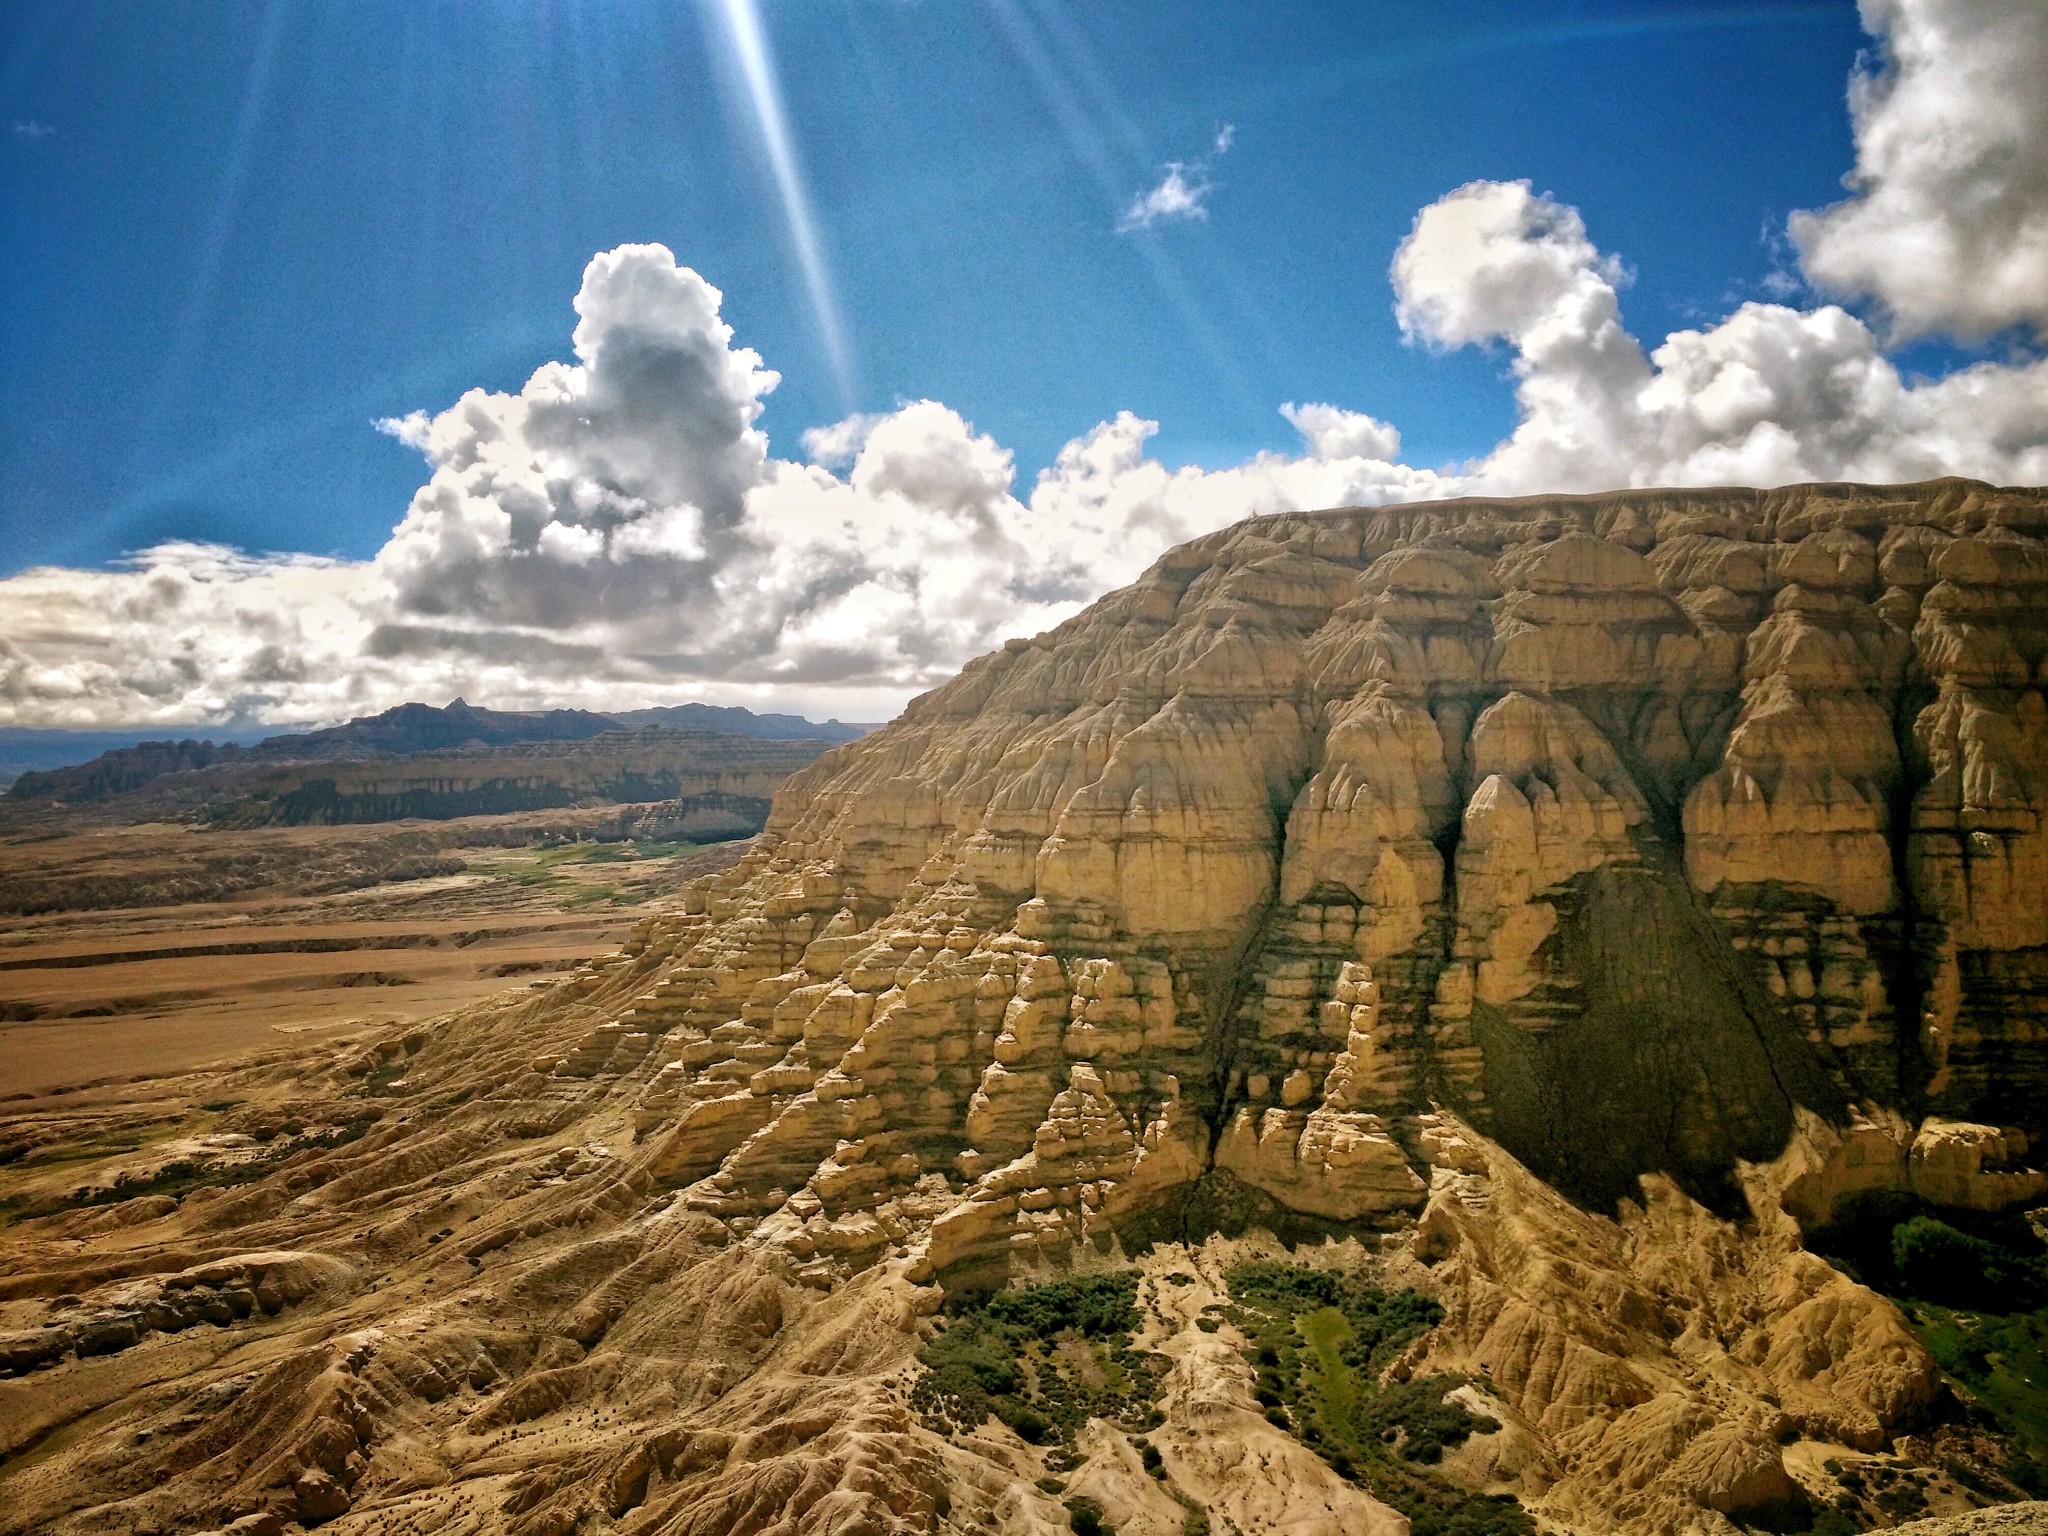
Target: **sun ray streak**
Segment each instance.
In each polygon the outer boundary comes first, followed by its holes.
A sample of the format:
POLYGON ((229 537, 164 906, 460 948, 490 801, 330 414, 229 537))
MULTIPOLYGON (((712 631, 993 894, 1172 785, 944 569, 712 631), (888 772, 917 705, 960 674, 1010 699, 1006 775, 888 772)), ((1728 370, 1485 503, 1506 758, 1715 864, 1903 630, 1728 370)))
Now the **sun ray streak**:
POLYGON ((851 351, 819 233, 812 202, 793 141, 772 53, 754 0, 719 0, 719 6, 767 155, 809 297, 834 376, 849 409, 856 400, 851 351))
MULTIPOLYGON (((1013 0, 984 0, 989 11, 1040 100, 1074 156, 1094 181, 1111 221, 1126 204, 1134 186, 1155 168, 1148 162, 1124 169, 1039 36, 1033 19, 1013 0)), ((1162 294, 1179 314, 1189 336, 1246 417, 1263 423, 1267 411, 1253 398, 1236 357, 1203 310, 1179 268, 1159 239, 1140 231, 1133 243, 1162 294)))
POLYGON ((151 393, 131 435, 130 466, 137 465, 154 428, 167 410, 184 375, 205 340, 205 328, 235 228, 257 144, 257 134, 269 102, 286 21, 287 0, 270 0, 264 11, 213 208, 193 267, 193 275, 169 346, 164 349, 151 393))

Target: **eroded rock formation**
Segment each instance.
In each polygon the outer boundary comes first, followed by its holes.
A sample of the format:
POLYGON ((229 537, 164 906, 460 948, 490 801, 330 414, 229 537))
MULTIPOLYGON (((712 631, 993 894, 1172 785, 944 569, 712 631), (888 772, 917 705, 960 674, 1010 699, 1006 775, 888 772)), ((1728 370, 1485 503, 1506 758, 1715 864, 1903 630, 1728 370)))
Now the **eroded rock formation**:
MULTIPOLYGON (((762 848, 708 899, 759 903, 744 920, 793 948, 829 924, 842 930, 799 964, 766 975, 744 965, 745 1000, 786 1030, 814 1017, 846 1033, 801 1042, 826 1082, 808 1103, 874 1103, 921 1170, 985 1182, 1026 1154, 1033 1127, 1089 1126, 1112 1184, 1225 1169, 1284 1208, 1344 1221, 1412 1207, 1420 1198, 1401 1118, 1440 1103, 1576 1197, 1606 1205, 1663 1171, 1709 1203, 1734 1199, 1738 1160, 1767 1161, 1785 1149, 1801 1108, 1839 1124, 1853 1102, 2042 1131, 2048 501, 1959 483, 1537 499, 1282 517, 1245 524, 1177 551, 1069 625, 977 662, 885 733, 840 751, 791 783, 762 848)), ((1066 1139, 1038 1137, 1028 1155, 1052 1160, 1066 1139)))
MULTIPOLYGON (((74 1526, 129 1530, 209 1498, 231 1513, 290 1484, 304 1514, 386 1531, 437 1510, 435 1528, 564 1532, 1041 1530, 1053 1517, 1022 1443, 935 1437, 902 1404, 903 1367, 942 1291, 1133 1254, 1261 1227, 1289 1239, 1355 1238, 1450 1309, 1430 1359, 1481 1379, 1514 1447, 1472 1473, 1573 1531, 1717 1531, 1784 1506, 1828 1455, 1872 1454, 1924 1428, 1941 1382, 1894 1307, 1806 1250, 1806 1238, 1856 1198, 1885 1192, 1975 1210, 2040 1203, 2048 1182, 2027 1160, 2048 1126, 2048 493, 1953 482, 1473 501, 1260 518, 1185 546, 1063 627, 982 658, 878 733, 836 749, 789 781, 755 850, 602 966, 416 1044, 394 1091, 421 1111, 250 1191, 155 1221, 435 1279, 410 1298, 356 1292, 266 1369, 320 1376, 325 1429, 256 1407, 212 1430, 220 1449, 74 1526), (557 1426, 522 1454, 517 1425, 557 1426)), ((1251 1408, 1212 1346, 1154 1302, 1189 1423, 1251 1408)), ((85 1435, 11 1481, 37 1511, 84 1507, 108 1449, 85 1435)), ((1287 1503, 1231 1491, 1245 1532, 1287 1503)))

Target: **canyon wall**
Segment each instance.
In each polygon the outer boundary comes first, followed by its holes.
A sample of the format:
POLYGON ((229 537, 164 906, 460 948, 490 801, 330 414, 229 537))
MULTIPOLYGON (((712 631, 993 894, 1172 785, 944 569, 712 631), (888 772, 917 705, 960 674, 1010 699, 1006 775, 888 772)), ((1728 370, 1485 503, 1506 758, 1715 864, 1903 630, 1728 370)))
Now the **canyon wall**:
POLYGON ((919 1037, 947 1043, 890 1125, 919 1141, 919 1167, 952 1173, 1018 1157, 1062 1094, 1094 1099, 1140 1143, 1156 1128, 1176 1171, 1224 1169, 1287 1210, 1346 1222, 1401 1198, 1415 1143, 1401 1122, 1434 1106, 1457 1112, 1574 1199, 1606 1209, 1655 1171, 1719 1210, 1740 1204, 1736 1167, 1780 1155, 1801 1112, 1841 1126, 1859 1105, 2044 1131, 2048 889, 2048 554, 2044 495, 1948 482, 1894 489, 1835 486, 1478 501, 1258 519, 1185 546, 1065 626, 979 660, 880 733, 834 752, 789 783, 758 852, 713 893, 696 1023, 740 1013, 789 1032, 814 1073, 844 1076, 833 1105, 860 1099, 867 1058, 843 1068, 834 1045, 919 1037), (891 1031, 853 1000, 874 997, 904 1019, 891 1031))

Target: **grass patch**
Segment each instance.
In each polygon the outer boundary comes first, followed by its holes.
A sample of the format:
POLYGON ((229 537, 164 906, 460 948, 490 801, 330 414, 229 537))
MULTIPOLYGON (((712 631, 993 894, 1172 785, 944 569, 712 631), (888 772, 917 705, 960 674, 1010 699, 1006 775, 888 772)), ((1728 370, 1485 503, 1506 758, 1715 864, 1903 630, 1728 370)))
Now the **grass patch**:
POLYGON ((593 863, 628 863, 671 858, 680 854, 695 852, 701 845, 678 839, 647 839, 634 841, 600 843, 587 845, 591 851, 583 855, 583 861, 593 863))
POLYGON ((279 1140, 255 1158, 220 1165, 185 1159, 173 1161, 147 1176, 122 1175, 108 1185, 78 1190, 64 1196, 35 1200, 19 1196, 0 1201, 0 1219, 11 1221, 51 1215, 66 1211, 108 1206, 144 1196, 167 1195, 180 1200, 199 1188, 231 1188, 253 1183, 265 1177, 286 1159, 304 1151, 337 1147, 360 1139, 377 1121, 373 1116, 289 1140, 279 1140))
POLYGON ((23 1172, 70 1163, 95 1161, 140 1150, 144 1144, 141 1139, 130 1137, 114 1137, 106 1140, 56 1145, 11 1159, 23 1172))
MULTIPOLYGON (((1935 1211, 1902 1200, 1871 1200, 1815 1240, 1813 1246, 1852 1277, 1893 1298, 1946 1377, 2003 1442, 2007 1459, 1993 1467, 1959 1468, 1958 1482, 1987 1498, 2012 1497, 1984 1479, 1991 1472, 2035 1498, 2048 1498, 2048 1249, 2020 1216, 1935 1211)), ((1911 1503, 1912 1494, 1895 1489, 1877 1491, 1870 1501, 1895 1518, 1911 1503)), ((1849 1489, 1859 1497, 1872 1496, 1873 1490, 1849 1489)))
POLYGON ((1386 1291, 1342 1272, 1259 1260, 1239 1265, 1228 1275, 1234 1322, 1250 1341, 1246 1352, 1256 1371, 1254 1392, 1267 1417, 1314 1449, 1337 1471, 1410 1518, 1412 1536, 1535 1536, 1534 1522, 1513 1497, 1474 1494, 1429 1471, 1449 1449, 1498 1425, 1448 1397, 1466 1378, 1441 1374, 1385 1384, 1380 1378, 1395 1358, 1442 1319, 1441 1307, 1413 1290, 1386 1291))
POLYGON ((1091 1417, 1102 1417, 1139 1431, 1158 1421, 1152 1406, 1167 1365, 1164 1358, 1134 1349, 1131 1340, 1141 1321, 1136 1308, 1137 1276, 1118 1272, 995 1292, 949 1305, 942 1330, 918 1351, 924 1371, 912 1390, 911 1403, 941 1433, 970 1429, 995 1416, 1030 1443, 1070 1447, 1075 1435, 1091 1417))
POLYGON ((526 891, 549 896, 569 911, 603 905, 626 906, 645 900, 653 889, 668 878, 664 865, 702 853, 706 846, 681 839, 640 840, 570 841, 469 854, 467 868, 474 874, 504 880, 526 891), (615 871, 617 877, 607 880, 604 876, 615 871))
POLYGON ((560 872, 556 866, 561 863, 613 862, 580 859, 557 861, 549 866, 517 873, 511 877, 520 888, 550 894, 567 910, 597 905, 629 903, 633 898, 619 886, 581 879, 572 874, 560 872))

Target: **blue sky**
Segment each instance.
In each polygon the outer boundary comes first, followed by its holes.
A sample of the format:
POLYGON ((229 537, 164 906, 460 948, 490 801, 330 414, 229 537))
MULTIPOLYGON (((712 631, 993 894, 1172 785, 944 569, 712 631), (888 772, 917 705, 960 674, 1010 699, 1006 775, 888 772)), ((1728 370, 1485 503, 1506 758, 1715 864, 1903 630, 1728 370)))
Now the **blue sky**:
POLYGON ((91 563, 172 536, 366 556, 382 543, 422 476, 417 456, 371 428, 375 418, 446 406, 471 385, 514 389, 541 361, 566 355, 569 298, 590 253, 630 240, 664 242, 726 292, 726 318, 783 376, 762 424, 791 453, 801 429, 926 395, 946 401, 1037 469, 1071 436, 1122 408, 1160 420, 1165 461, 1222 464, 1292 440, 1280 402, 1325 399, 1399 422, 1416 463, 1479 454, 1513 422, 1500 356, 1434 357, 1401 344, 1384 272, 1420 206, 1473 177, 1525 177, 1584 210, 1593 238, 1637 273, 1624 299, 1632 324, 1653 334, 1718 314, 1766 276, 1786 213, 1833 199, 1852 155, 1843 84, 1863 37, 1851 4, 1477 3, 1090 7, 1025 0, 766 0, 761 9, 850 344, 851 395, 836 382, 716 11, 702 3, 54 4, 5 9, 0 89, 11 134, 0 145, 0 528, 3 565, 91 563), (1236 125, 1203 220, 1119 236, 1118 210, 1169 162, 1201 156, 1221 123, 1236 125))
POLYGON ((329 721, 412 698, 518 707, 709 702, 882 719, 988 646, 1056 624, 1181 540, 1260 511, 1466 495, 1832 479, 2048 481, 2048 5, 2036 0, 1868 0, 1855 4, 1456 0, 1079 7, 1070 0, 522 0, 13 3, 0 26, 0 727, 124 729, 329 721))

